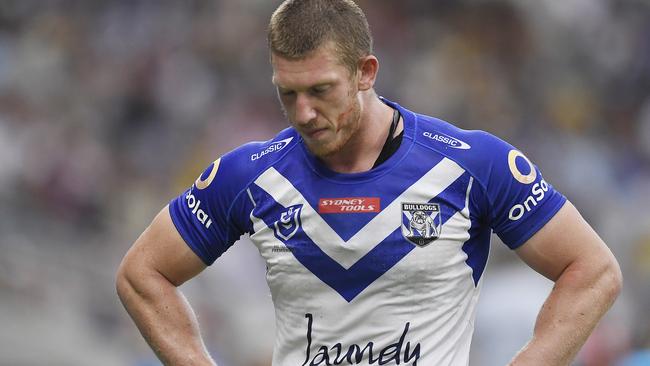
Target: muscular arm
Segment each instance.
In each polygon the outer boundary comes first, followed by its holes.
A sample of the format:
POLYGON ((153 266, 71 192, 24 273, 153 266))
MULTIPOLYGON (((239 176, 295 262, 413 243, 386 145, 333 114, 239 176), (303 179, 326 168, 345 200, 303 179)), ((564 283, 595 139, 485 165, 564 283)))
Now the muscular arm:
POLYGON ((555 282, 553 289, 541 309, 536 322, 532 339, 512 360, 511 365, 569 365, 605 312, 611 307, 621 288, 622 278, 618 263, 606 245, 585 221, 571 203, 567 202, 561 210, 537 233, 515 252, 533 269, 555 282))
POLYGON ((167 207, 165 207, 137 240, 125 256, 118 270, 116 281, 117 292, 124 306, 151 347, 165 365, 215 365, 204 346, 195 316, 189 304, 177 287, 203 270, 206 266, 191 250, 184 242, 174 227, 167 207))

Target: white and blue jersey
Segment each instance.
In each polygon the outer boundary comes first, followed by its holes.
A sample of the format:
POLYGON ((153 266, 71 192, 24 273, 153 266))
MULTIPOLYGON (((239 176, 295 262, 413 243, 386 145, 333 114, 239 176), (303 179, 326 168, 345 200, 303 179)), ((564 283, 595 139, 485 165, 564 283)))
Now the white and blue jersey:
POLYGON ((266 262, 268 282, 276 312, 276 337, 273 365, 467 365, 476 305, 493 230, 511 249, 519 247, 553 217, 567 200, 543 179, 538 169, 517 149, 486 132, 461 130, 441 120, 412 112, 392 102, 383 100, 400 111, 404 121, 404 135, 400 147, 387 161, 367 172, 348 174, 332 172, 310 153, 297 132, 290 127, 268 142, 246 144, 213 162, 189 189, 169 204, 173 222, 186 243, 209 266, 246 232, 266 262))

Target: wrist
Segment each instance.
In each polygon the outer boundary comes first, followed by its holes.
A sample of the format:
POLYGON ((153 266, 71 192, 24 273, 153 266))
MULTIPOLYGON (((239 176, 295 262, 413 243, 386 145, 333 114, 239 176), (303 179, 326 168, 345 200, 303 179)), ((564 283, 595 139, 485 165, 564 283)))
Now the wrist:
POLYGON ((537 341, 531 340, 519 351, 509 363, 508 366, 569 366, 570 361, 561 356, 559 350, 553 349, 547 345, 544 345, 537 341))

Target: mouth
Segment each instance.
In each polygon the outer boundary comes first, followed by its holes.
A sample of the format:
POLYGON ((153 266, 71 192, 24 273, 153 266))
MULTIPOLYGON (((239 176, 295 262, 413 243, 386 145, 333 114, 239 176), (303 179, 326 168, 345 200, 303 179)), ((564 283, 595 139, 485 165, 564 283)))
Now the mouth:
POLYGON ((316 139, 320 137, 326 133, 327 132, 327 128, 321 128, 319 129, 315 129, 307 131, 304 131, 304 135, 310 139, 316 139))

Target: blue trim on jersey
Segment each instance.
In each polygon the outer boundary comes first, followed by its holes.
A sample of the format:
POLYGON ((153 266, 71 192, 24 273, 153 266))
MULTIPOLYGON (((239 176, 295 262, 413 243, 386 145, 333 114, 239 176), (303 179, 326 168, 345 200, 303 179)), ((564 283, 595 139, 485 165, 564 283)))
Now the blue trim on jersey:
POLYGON ((171 219, 179 234, 194 253, 207 265, 211 265, 227 248, 217 244, 225 242, 225 240, 216 239, 221 232, 205 230, 198 222, 187 207, 185 196, 193 190, 190 189, 170 202, 169 207, 169 211, 171 219))
POLYGON ((472 268, 472 276, 476 287, 486 267, 489 256, 490 247, 491 229, 481 226, 478 220, 472 220, 472 224, 469 231, 470 235, 470 239, 463 244, 462 249, 467 255, 466 264, 472 268))
POLYGON ((550 221, 561 208, 565 205, 567 201, 566 197, 562 195, 558 192, 553 190, 552 198, 550 197, 539 205, 538 214, 534 216, 530 215, 527 219, 522 219, 522 221, 516 229, 505 233, 498 233, 499 236, 509 248, 513 250, 518 248, 524 244, 545 225, 550 221))

